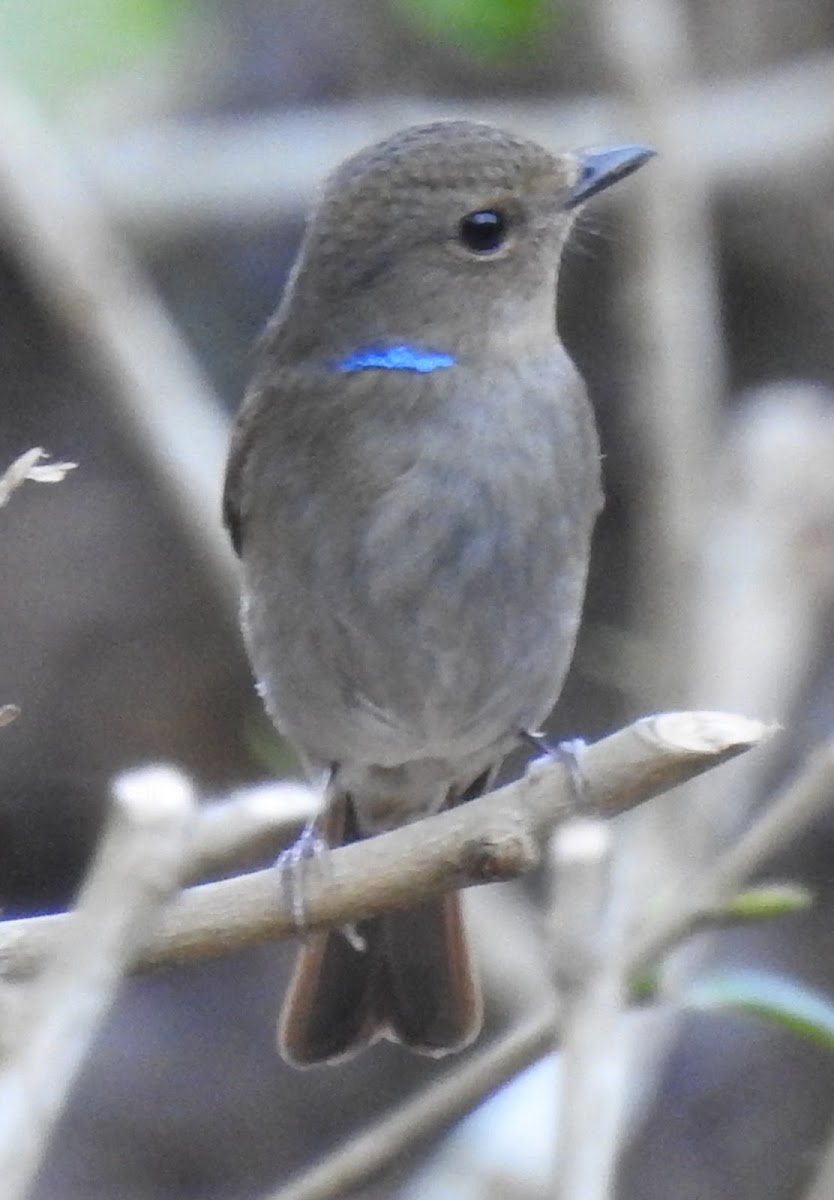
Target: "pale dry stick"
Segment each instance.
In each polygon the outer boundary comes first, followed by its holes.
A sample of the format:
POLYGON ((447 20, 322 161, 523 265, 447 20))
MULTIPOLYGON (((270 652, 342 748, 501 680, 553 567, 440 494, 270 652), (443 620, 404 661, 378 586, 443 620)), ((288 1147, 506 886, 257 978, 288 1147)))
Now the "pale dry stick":
MULTIPOLYGON (((577 812, 574 789, 560 763, 539 759, 521 780, 448 812, 332 852, 326 870, 310 872, 305 889, 307 929, 347 924, 463 887, 515 877, 539 861, 540 845, 558 822, 577 812)), ((772 727, 739 716, 715 713, 668 713, 644 718, 583 749, 582 767, 595 813, 611 817, 758 745, 773 732, 772 727)), ((291 902, 273 869, 190 889, 167 906, 156 932, 137 956, 137 968, 212 957, 242 946, 297 933, 291 902)), ((67 918, 61 914, 0 923, 0 978, 25 976, 40 968, 67 918)))
POLYGON ((757 870, 761 869, 779 851, 810 826, 834 801, 834 739, 818 747, 795 776, 770 803, 767 809, 728 851, 724 853, 711 868, 685 883, 674 896, 659 897, 656 906, 633 937, 627 953, 631 971, 638 972, 650 968, 681 941, 688 931, 703 921, 713 920, 757 870))
POLYGON ((12 723, 20 714, 20 710, 17 705, 9 703, 0 704, 0 729, 12 723))
MULTIPOLYGON (((680 121, 686 95, 695 84, 685 0, 594 0, 598 42, 621 89, 637 135, 657 149, 658 156, 635 186, 643 191, 630 209, 625 242, 631 261, 621 299, 621 319, 635 368, 629 383, 627 412, 638 456, 634 557, 640 568, 629 599, 630 617, 639 634, 654 647, 653 671, 638 703, 660 691, 677 702, 687 700, 698 647, 693 635, 707 514, 711 495, 711 472, 726 376, 711 207, 711 182, 680 121)), ((709 829, 700 814, 696 792, 683 791, 663 805, 644 813, 623 832, 626 845, 618 863, 622 892, 635 898, 635 912, 651 901, 657 879, 683 879, 692 862, 705 863, 710 857, 709 829)), ((640 1073, 650 1082, 674 1027, 668 1024, 665 1038, 653 1033, 639 1053, 640 1073)))
POLYGON ((612 1191, 622 1117, 625 1076, 625 1054, 623 1020, 626 998, 620 919, 612 889, 611 862, 613 849, 611 827, 601 820, 576 819, 555 830, 550 847, 551 888, 550 943, 554 988, 561 1001, 559 1094, 552 1194, 562 1200, 609 1200, 612 1191))
POLYGON ((28 481, 46 483, 61 482, 68 472, 76 467, 77 463, 65 462, 43 462, 47 457, 41 448, 33 448, 18 457, 5 471, 0 477, 0 508, 7 504, 12 494, 28 481))
MULTIPOLYGON (((80 156, 111 211, 135 235, 153 243, 178 238, 217 223, 261 223, 306 208, 322 178, 341 158, 409 123, 459 116, 482 120, 526 134, 557 151, 576 146, 613 144, 635 135, 634 125, 618 96, 590 95, 568 99, 519 102, 389 97, 383 101, 325 105, 241 118, 166 122, 127 130, 103 139, 82 130, 71 130, 80 156)), ((738 194, 794 187, 794 180, 826 182, 834 131, 834 107, 830 102, 834 55, 818 52, 733 79, 712 78, 700 85, 692 81, 668 101, 680 139, 710 187, 738 194)))
POLYGON ((16 256, 48 308, 105 385, 117 419, 145 458, 195 554, 206 566, 226 612, 233 613, 238 603, 234 558, 219 519, 221 489, 228 441, 228 424, 215 397, 126 246, 113 229, 63 149, 28 102, 7 78, 0 79, 0 224, 8 252, 16 256))
POLYGON ((830 1200, 834 1193, 834 1128, 831 1129, 827 1142, 818 1161, 809 1187, 803 1196, 801 1200, 830 1200))
POLYGON ((551 1003, 552 993, 548 964, 542 953, 542 909, 525 889, 515 886, 496 888, 473 888, 465 898, 466 922, 490 1010, 501 1014, 508 1026, 551 1003))
POLYGON ((322 792, 300 781, 283 780, 238 788, 223 800, 210 801, 201 806, 192 844, 184 868, 184 880, 194 881, 228 872, 235 865, 248 865, 254 860, 264 861, 269 855, 273 857, 321 810, 322 792))
MULTIPOLYGON (((769 804, 767 809, 713 865, 698 869, 664 891, 658 890, 652 903, 644 905, 645 919, 627 943, 627 957, 632 975, 653 971, 668 953, 683 943, 683 954, 666 963, 663 980, 673 1001, 683 979, 692 974, 693 961, 703 946, 685 940, 696 928, 711 929, 726 917, 726 907, 755 872, 765 866, 771 857, 819 818, 834 798, 834 740, 818 748, 793 780, 769 804)), ((674 1020, 652 1026, 651 1036, 643 1036, 639 1053, 644 1076, 650 1079, 652 1068, 661 1061, 675 1028, 674 1020)), ((646 1098, 652 1091, 644 1082, 642 1093, 646 1098)))
MULTIPOLYGON (((561 1027, 561 1012, 552 1016, 540 1015, 463 1064, 429 1091, 405 1102, 387 1118, 351 1140, 287 1186, 271 1194, 267 1200, 332 1200, 367 1182, 431 1136, 436 1136, 502 1085, 543 1056, 552 1047, 561 1027)), ((710 892, 713 899, 730 898, 769 859, 824 811, 834 793, 834 741, 821 747, 742 840, 717 863, 710 892)), ((694 906, 686 894, 681 900, 670 899, 671 910, 649 918, 651 925, 634 937, 624 952, 624 972, 631 980, 652 966, 704 920, 715 916, 715 904, 705 907, 703 894, 694 906)), ((806 1200, 828 1200, 829 1192, 822 1189, 806 1200)))
POLYGON ((20 1200, 31 1181, 68 1092, 91 1040, 113 1002, 122 977, 140 945, 146 940, 162 905, 178 884, 194 811, 194 796, 185 778, 168 768, 123 777, 116 786, 111 817, 74 911, 67 916, 40 978, 28 985, 18 1009, 19 1021, 0 1075, 0 1200, 20 1200))
MULTIPOLYGON (((787 718, 794 712, 822 653, 834 591, 834 398, 829 389, 803 382, 779 382, 750 391, 734 411, 716 458, 714 502, 710 516, 693 639, 700 653, 692 678, 692 696, 696 702, 787 718)), ((733 768, 701 793, 700 808, 718 846, 733 842, 773 763, 776 741, 743 772, 733 768)))
POLYGON ((698 157, 683 137, 678 116, 684 94, 694 84, 685 10, 681 0, 595 0, 598 40, 623 91, 639 137, 654 146, 659 156, 641 181, 641 204, 632 206, 628 245, 634 250, 626 306, 628 338, 637 348, 635 376, 629 389, 634 431, 642 450, 636 557, 642 568, 632 606, 642 628, 649 631, 661 655, 658 674, 665 683, 664 694, 685 698, 694 655, 692 602, 699 576, 704 525, 710 494, 710 471, 726 375, 710 207, 710 185, 698 157))
MULTIPOLYGON (((70 462, 44 462, 45 452, 40 448, 33 448, 20 455, 0 476, 0 508, 4 507, 9 501, 12 495, 26 482, 54 483, 62 481, 70 470, 78 465, 70 462)), ((16 704, 0 704, 0 729, 13 722, 20 714, 20 710, 16 704)))
POLYGON ((456 1064, 447 1074, 364 1131, 353 1135, 345 1145, 290 1182, 265 1196, 261 1200, 333 1200, 350 1194, 424 1141, 440 1133, 520 1072, 547 1053, 552 1044, 555 1027, 553 1016, 541 1015, 530 1020, 487 1048, 456 1064))

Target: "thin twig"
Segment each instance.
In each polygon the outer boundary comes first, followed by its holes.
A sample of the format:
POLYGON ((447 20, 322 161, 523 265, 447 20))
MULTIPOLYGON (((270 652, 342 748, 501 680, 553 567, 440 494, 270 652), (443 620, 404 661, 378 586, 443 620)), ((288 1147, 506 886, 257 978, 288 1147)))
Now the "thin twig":
POLYGON ((120 980, 139 946, 147 937, 159 908, 178 884, 193 811, 192 790, 178 773, 157 770, 123 778, 115 792, 113 813, 75 910, 63 923, 60 939, 40 978, 29 986, 16 1009, 19 1022, 0 1076, 0 1200, 19 1200, 33 1178, 49 1136, 93 1035, 113 1002, 120 980))
POLYGON ((264 1200, 333 1200, 346 1195, 381 1172, 393 1162, 464 1115, 512 1077, 546 1053, 553 1041, 554 1019, 541 1016, 529 1021, 493 1045, 460 1062, 445 1076, 365 1131, 353 1135, 346 1145, 288 1184, 269 1194, 264 1200))
MULTIPOLYGON (((458 116, 480 119, 525 133, 554 149, 609 144, 635 135, 631 117, 620 97, 600 95, 558 101, 517 102, 391 97, 382 102, 326 105, 246 118, 159 123, 105 139, 82 135, 75 142, 90 175, 121 223, 145 239, 177 238, 213 223, 274 221, 277 215, 301 211, 324 176, 343 156, 408 123, 458 116)), ((834 107, 830 102, 834 57, 820 52, 737 79, 712 78, 704 85, 691 84, 667 100, 674 122, 694 166, 712 189, 754 190, 759 197, 765 188, 786 188, 794 178, 825 180, 834 130, 834 107)))
POLYGON ((63 480, 68 472, 78 465, 70 462, 43 462, 47 456, 41 448, 33 448, 18 457, 0 477, 0 508, 7 504, 12 494, 28 481, 46 483, 59 482, 63 480))
POLYGON ((628 952, 628 959, 633 970, 638 972, 653 965, 704 917, 708 919, 725 906, 757 870, 761 869, 774 855, 806 829, 829 807, 834 796, 834 739, 817 748, 798 774, 769 805, 766 811, 712 867, 695 878, 684 882, 674 897, 659 898, 655 910, 635 936, 628 952))
POLYGON ((558 1123, 554 1161, 553 1195, 568 1200, 607 1200, 611 1196, 622 1115, 624 1084, 624 1043, 622 1019, 626 992, 618 914, 611 891, 611 827, 602 821, 581 819, 566 823, 555 831, 551 844, 552 906, 550 917, 554 984, 562 1004, 558 1123))
POLYGON ((227 423, 210 388, 122 240, 117 236, 60 145, 9 79, 0 77, 0 214, 7 252, 15 254, 48 307, 105 385, 116 416, 145 457, 195 553, 205 564, 227 612, 235 612, 237 603, 236 567, 219 518, 221 489, 228 441, 227 423))
POLYGON ((622 89, 640 136, 656 148, 659 159, 641 181, 641 203, 630 208, 633 269, 629 274, 627 313, 630 342, 637 347, 637 371, 630 389, 633 429, 642 453, 636 559, 641 565, 638 594, 632 598, 633 612, 659 648, 664 693, 683 700, 695 647, 691 634, 705 518, 708 508, 709 473, 725 373, 711 217, 710 182, 679 125, 682 98, 694 80, 685 11, 681 0, 595 0, 598 40, 622 89))
MULTIPOLYGON (((691 683, 694 701, 771 715, 789 723, 816 670, 829 634, 828 619, 834 594, 834 480, 834 395, 829 389, 806 382, 778 382, 745 394, 735 407, 715 456, 714 487, 692 638, 699 651, 691 683)), ((764 752, 745 770, 731 770, 702 791, 698 802, 708 849, 728 845, 747 823, 750 807, 762 793, 763 780, 773 768, 774 753, 764 752)), ((768 750, 779 752, 775 741, 768 750)))
POLYGON ((237 789, 225 799, 207 803, 202 807, 185 868, 184 880, 196 882, 208 877, 229 873, 235 866, 242 867, 275 856, 297 832, 321 810, 321 792, 301 782, 284 780, 257 784, 237 789))
POLYGON ((0 704, 0 729, 12 723, 20 714, 20 710, 17 705, 10 703, 0 704))
POLYGON ((828 1140, 817 1163, 811 1183, 801 1200, 830 1200, 834 1192, 834 1127, 829 1133, 828 1140))

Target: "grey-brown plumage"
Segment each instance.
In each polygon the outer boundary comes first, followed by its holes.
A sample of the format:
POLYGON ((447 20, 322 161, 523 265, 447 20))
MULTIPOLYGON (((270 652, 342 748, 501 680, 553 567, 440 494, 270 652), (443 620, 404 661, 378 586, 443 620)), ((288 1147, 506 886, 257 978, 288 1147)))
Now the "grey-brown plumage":
MULTIPOLYGON (((582 383, 556 336, 554 309, 559 258, 577 205, 647 160, 644 147, 556 156, 521 138, 476 123, 450 122, 408 129, 348 160, 332 175, 311 221, 285 297, 263 340, 260 365, 236 426, 226 482, 225 517, 242 561, 244 635, 267 710, 313 770, 331 770, 330 844, 363 837, 421 817, 474 794, 524 730, 537 728, 555 703, 573 651, 584 592, 593 524, 601 503, 598 439, 582 383)), ((442 1054, 469 1042, 480 1025, 480 1006, 456 896, 363 925, 364 953, 340 933, 311 936, 303 947, 280 1027, 284 1055, 298 1064, 334 1060, 385 1033, 425 1053, 442 1054)))

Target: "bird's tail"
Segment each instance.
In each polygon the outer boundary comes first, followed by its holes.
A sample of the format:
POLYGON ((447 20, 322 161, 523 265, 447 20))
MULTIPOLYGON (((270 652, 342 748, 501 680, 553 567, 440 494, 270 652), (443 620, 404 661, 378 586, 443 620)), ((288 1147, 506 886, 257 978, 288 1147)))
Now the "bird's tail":
MULTIPOLYGON (((419 1053, 438 1057, 462 1048, 476 1037, 481 1025, 481 995, 468 944, 458 893, 452 893, 406 910, 389 913, 357 924, 355 938, 340 929, 310 935, 300 950, 279 1023, 279 1046, 283 1057, 293 1065, 303 1067, 345 1059, 382 1036, 402 1043, 419 1053)), ((349 811, 338 838, 331 845, 357 839, 349 811)))

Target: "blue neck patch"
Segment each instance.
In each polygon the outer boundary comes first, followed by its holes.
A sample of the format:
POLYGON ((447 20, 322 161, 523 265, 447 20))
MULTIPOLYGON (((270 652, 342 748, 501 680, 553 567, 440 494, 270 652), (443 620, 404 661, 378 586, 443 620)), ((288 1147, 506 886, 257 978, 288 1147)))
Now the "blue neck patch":
POLYGON ((420 373, 429 373, 455 365, 456 359, 451 355, 437 351, 425 350, 404 343, 386 347, 362 347, 335 364, 336 369, 346 373, 370 369, 409 371, 420 373))

